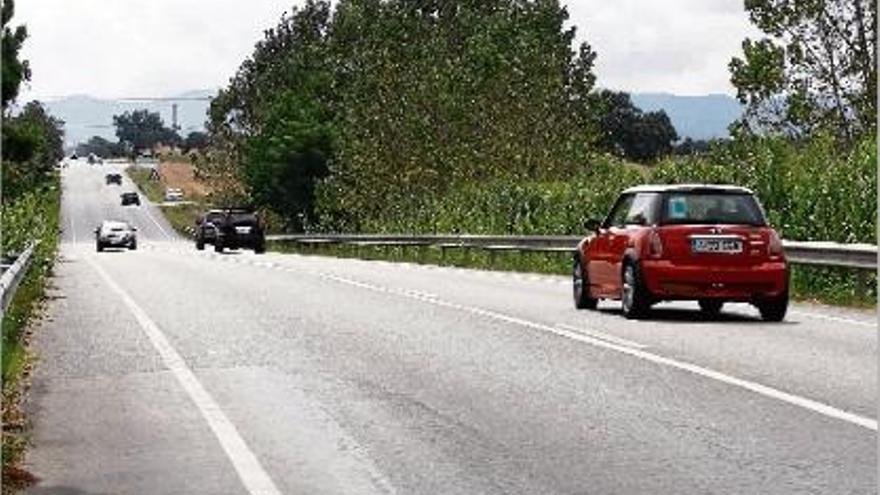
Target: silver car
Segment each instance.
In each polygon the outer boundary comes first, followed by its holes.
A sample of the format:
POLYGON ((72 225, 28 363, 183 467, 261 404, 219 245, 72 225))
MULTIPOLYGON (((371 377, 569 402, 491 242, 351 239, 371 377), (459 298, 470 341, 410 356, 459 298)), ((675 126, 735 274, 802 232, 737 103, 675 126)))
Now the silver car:
POLYGON ((164 198, 166 202, 173 202, 182 201, 184 196, 182 189, 178 188, 167 188, 165 194, 164 198))
POLYGON ((136 233, 137 229, 126 222, 122 221, 117 221, 105 220, 95 229, 96 241, 96 248, 99 253, 105 248, 114 247, 127 248, 131 250, 137 249, 137 238, 136 233))

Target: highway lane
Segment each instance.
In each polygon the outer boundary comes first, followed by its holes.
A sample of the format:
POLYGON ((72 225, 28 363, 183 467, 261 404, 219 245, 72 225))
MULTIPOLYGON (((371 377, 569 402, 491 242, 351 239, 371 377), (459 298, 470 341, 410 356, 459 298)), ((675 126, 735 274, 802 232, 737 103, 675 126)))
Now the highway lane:
POLYGON ((565 278, 273 254, 195 252, 190 244, 165 235, 142 210, 121 208, 98 171, 82 167, 65 170, 65 218, 73 221, 77 242, 66 232, 49 320, 34 335, 39 357, 32 397, 35 446, 28 460, 41 482, 31 493, 274 493, 362 493, 873 493, 876 485, 876 431, 837 412, 872 421, 876 418, 876 337, 871 314, 800 305, 785 324, 765 324, 747 307, 734 307, 722 321, 702 321, 690 305, 668 305, 652 322, 626 322, 608 304, 599 312, 574 312, 565 278), (139 251, 95 254, 90 230, 105 215, 127 215, 141 230, 139 251), (830 407, 825 412, 671 364, 684 363, 830 407), (272 482, 266 492, 255 484, 264 475, 272 482))
POLYGON ((94 230, 103 220, 108 219, 129 221, 139 229, 139 236, 144 239, 173 241, 179 239, 156 206, 151 203, 145 195, 141 194, 142 206, 121 207, 120 193, 138 190, 136 186, 124 172, 125 164, 88 165, 84 160, 68 161, 68 167, 63 169, 62 222, 63 229, 62 242, 73 243, 89 241, 94 242, 94 230), (108 173, 123 173, 123 181, 121 185, 106 185, 104 176, 108 173))

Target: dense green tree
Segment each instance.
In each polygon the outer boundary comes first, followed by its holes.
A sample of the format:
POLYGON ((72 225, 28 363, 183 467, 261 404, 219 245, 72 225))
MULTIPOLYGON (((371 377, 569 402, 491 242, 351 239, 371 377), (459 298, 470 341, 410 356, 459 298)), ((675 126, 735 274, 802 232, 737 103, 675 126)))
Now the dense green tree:
MULTIPOLYGON (((566 26, 567 13, 557 0, 462 0, 451 2, 396 0, 341 0, 332 8, 330 2, 312 0, 283 18, 264 38, 213 102, 208 115, 214 153, 221 149, 227 158, 205 162, 206 174, 224 181, 234 175, 246 181, 254 198, 285 216, 311 213, 311 187, 295 189, 306 196, 285 204, 273 190, 260 190, 272 184, 263 173, 278 173, 278 183, 286 181, 283 174, 300 166, 281 167, 254 146, 274 143, 273 157, 300 157, 307 139, 283 139, 282 130, 321 128, 320 134, 332 135, 326 155, 329 175, 315 185, 323 223, 339 228, 357 228, 363 218, 382 214, 386 208, 405 208, 441 195, 455 185, 500 176, 527 178, 562 177, 585 166, 595 136, 589 96, 595 81, 591 68, 596 54, 585 44, 573 51, 574 29, 566 26), (279 101, 295 101, 310 112, 297 112, 279 101), (290 112, 284 119, 276 112, 290 112)), ((303 180, 316 181, 322 174, 307 174, 303 180)))
POLYGON ((335 103, 340 139, 330 178, 325 186, 324 203, 336 203, 338 212, 359 212, 361 216, 381 215, 386 208, 410 208, 414 203, 444 194, 453 185, 503 175, 530 178, 564 175, 584 166, 591 135, 581 109, 594 82, 591 70, 594 54, 587 44, 573 53, 574 29, 565 27, 567 12, 555 1, 520 1, 514 0, 431 2, 348 0, 339 2, 332 24, 330 42, 335 62, 334 78, 339 98, 335 103))
POLYGON ((158 145, 162 144, 172 146, 180 143, 180 138, 176 131, 166 127, 159 113, 144 109, 124 113, 113 117, 117 137, 126 150, 132 153, 136 153, 145 150, 149 150, 158 145))
POLYGON ((757 40, 747 38, 743 43, 743 56, 734 58, 729 64, 731 78, 741 102, 747 105, 746 119, 738 125, 744 129, 780 131, 788 135, 801 137, 810 135, 819 129, 826 129, 849 143, 861 134, 876 130, 877 58, 876 34, 877 4, 874 0, 745 0, 745 6, 751 20, 766 36, 757 40))
POLYGON ((2 53, 0 59, 2 66, 2 106, 3 114, 2 137, 2 179, 3 191, 2 198, 4 211, 17 200, 29 192, 34 192, 50 182, 52 169, 63 156, 63 123, 49 115, 41 104, 35 101, 27 104, 16 113, 10 111, 11 105, 17 97, 21 83, 30 79, 30 71, 27 61, 20 60, 20 51, 28 34, 23 25, 13 29, 10 25, 14 11, 14 1, 4 0, 0 9, 2 21, 2 53))
POLYGON ((209 145, 209 137, 207 133, 198 131, 192 131, 183 140, 182 145, 183 149, 187 152, 195 150, 202 150, 209 145))
POLYGON ((706 140, 700 139, 694 140, 689 137, 674 146, 673 153, 677 155, 697 155, 709 152, 713 144, 719 143, 722 141, 712 140, 706 140))
POLYGON ((600 133, 599 145, 604 149, 634 161, 653 161, 672 152, 673 144, 678 138, 675 128, 664 111, 644 112, 632 103, 629 93, 606 90, 602 90, 590 96, 593 100, 593 109, 596 120, 595 126, 600 133))
POLYGON ((24 81, 29 80, 31 75, 28 62, 20 59, 19 53, 27 36, 26 26, 19 26, 13 29, 9 24, 14 14, 14 0, 4 0, 0 9, 0 20, 2 20, 2 55, 0 55, 0 66, 2 66, 2 73, 0 77, 2 81, 2 107, 5 111, 9 104, 15 100, 18 95, 20 84, 24 81))
POLYGON ((199 162, 200 174, 212 183, 218 197, 239 197, 236 184, 229 179, 233 177, 243 182, 252 202, 277 213, 291 229, 299 230, 313 215, 315 182, 326 174, 327 162, 332 156, 333 117, 329 107, 332 89, 326 40, 331 9, 328 1, 308 1, 304 6, 283 17, 274 29, 266 31, 264 39, 257 44, 253 55, 243 63, 227 87, 211 103, 208 126, 212 143, 211 159, 199 162))
POLYGON ((76 148, 76 153, 81 156, 86 156, 90 154, 105 158, 112 157, 120 157, 125 155, 125 148, 117 142, 113 142, 99 136, 92 136, 87 142, 78 144, 76 148))
POLYGON ((280 214, 287 223, 286 228, 299 231, 314 219, 314 192, 316 181, 329 173, 327 164, 332 154, 333 130, 320 105, 303 97, 292 91, 283 95, 275 101, 267 114, 260 133, 248 140, 244 153, 244 165, 243 174, 253 200, 257 206, 270 208, 280 214))
POLYGON ((63 122, 49 115, 39 102, 34 101, 26 104, 20 113, 4 120, 2 138, 3 162, 3 203, 15 200, 22 193, 36 188, 46 181, 53 169, 63 157, 63 122))

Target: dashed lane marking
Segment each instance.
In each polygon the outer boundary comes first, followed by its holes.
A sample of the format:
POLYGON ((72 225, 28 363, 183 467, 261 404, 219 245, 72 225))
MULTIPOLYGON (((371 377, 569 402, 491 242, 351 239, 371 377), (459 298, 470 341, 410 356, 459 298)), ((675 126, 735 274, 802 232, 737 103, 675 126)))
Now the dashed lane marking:
POLYGON ((649 347, 649 346, 601 332, 593 330, 587 330, 582 328, 578 328, 564 324, 557 324, 556 326, 564 330, 571 331, 589 336, 594 338, 629 347, 639 349, 644 349, 649 347))
POLYGON ((875 431, 877 430, 877 420, 858 415, 821 402, 793 394, 765 385, 736 377, 694 364, 665 357, 643 350, 596 338, 585 334, 580 330, 576 332, 531 321, 482 308, 455 303, 432 297, 427 297, 407 291, 383 287, 323 272, 313 274, 322 278, 372 291, 406 297, 426 303, 461 311, 512 324, 525 327, 614 351, 660 365, 674 368, 740 388, 832 418, 875 431))

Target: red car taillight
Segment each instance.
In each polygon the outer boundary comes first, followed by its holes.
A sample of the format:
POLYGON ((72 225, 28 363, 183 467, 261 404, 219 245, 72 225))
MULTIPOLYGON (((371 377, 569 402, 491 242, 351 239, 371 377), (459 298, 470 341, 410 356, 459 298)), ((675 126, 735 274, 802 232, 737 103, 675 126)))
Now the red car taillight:
POLYGON ((768 254, 771 259, 778 259, 782 257, 784 253, 783 249, 783 245, 781 240, 779 236, 775 231, 771 230, 769 236, 768 250, 768 254))
POLYGON ((652 230, 649 238, 648 245, 648 255, 653 258, 662 258, 664 249, 662 241, 659 234, 656 230, 652 230))

